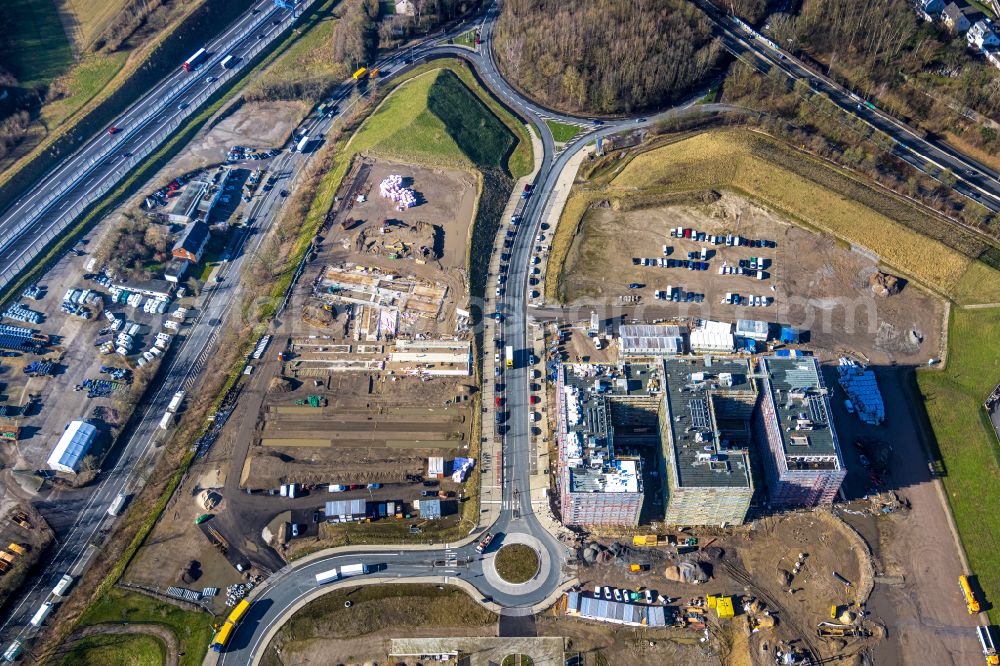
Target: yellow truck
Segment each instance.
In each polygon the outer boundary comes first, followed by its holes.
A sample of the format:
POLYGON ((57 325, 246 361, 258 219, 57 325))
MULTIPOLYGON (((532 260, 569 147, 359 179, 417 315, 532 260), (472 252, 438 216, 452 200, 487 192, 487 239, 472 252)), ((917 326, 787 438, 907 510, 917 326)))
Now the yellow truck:
POLYGON ((16 543, 12 543, 8 545, 8 550, 9 550, 19 555, 24 555, 27 553, 27 549, 20 545, 16 543))
POLYGON ((959 581, 967 606, 968 611, 970 615, 978 613, 982 610, 979 602, 976 598, 970 584, 968 575, 961 575, 959 581))
POLYGON ((353 74, 352 78, 357 81, 363 79, 368 71, 366 67, 361 67, 353 74))
POLYGON ((633 536, 633 546, 640 547, 646 547, 657 546, 659 542, 659 535, 651 534, 649 535, 637 535, 633 536))

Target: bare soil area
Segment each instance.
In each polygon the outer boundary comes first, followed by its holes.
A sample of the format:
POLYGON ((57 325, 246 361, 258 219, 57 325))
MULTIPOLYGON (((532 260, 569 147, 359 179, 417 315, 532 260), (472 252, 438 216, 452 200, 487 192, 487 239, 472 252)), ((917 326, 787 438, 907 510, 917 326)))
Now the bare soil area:
POLYGON ((790 324, 810 332, 810 346, 834 353, 859 352, 876 364, 921 364, 938 356, 943 309, 939 300, 905 281, 899 294, 876 298, 868 284, 869 276, 879 268, 876 261, 827 237, 785 222, 776 215, 728 192, 713 204, 674 206, 622 212, 600 207, 589 210, 571 247, 560 280, 562 295, 568 306, 621 306, 624 298, 638 298, 635 317, 645 320, 679 317, 731 320, 745 318, 790 324), (775 240, 777 248, 730 247, 670 237, 670 228, 687 227, 715 235, 738 234, 745 238, 775 240), (708 271, 635 265, 633 259, 664 257, 663 246, 668 246, 667 258, 686 259, 689 253, 707 249, 708 271), (753 257, 766 260, 766 279, 719 273, 719 268, 753 257), (705 295, 702 303, 669 303, 654 298, 654 291, 670 287, 705 295), (727 293, 774 298, 773 304, 764 308, 722 304, 727 293))
POLYGON ((253 102, 242 105, 236 110, 222 119, 207 126, 198 133, 185 150, 167 164, 166 172, 171 173, 183 173, 225 162, 228 150, 235 145, 262 150, 283 147, 289 139, 295 127, 302 121, 309 109, 307 104, 300 102, 253 102))

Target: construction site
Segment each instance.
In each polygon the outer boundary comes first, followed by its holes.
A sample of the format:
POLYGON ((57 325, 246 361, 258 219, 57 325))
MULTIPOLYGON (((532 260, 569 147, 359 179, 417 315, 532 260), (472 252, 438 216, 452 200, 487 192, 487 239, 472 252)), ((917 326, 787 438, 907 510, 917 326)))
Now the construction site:
MULTIPOLYGON (((467 301, 467 247, 477 185, 467 172, 423 168, 358 159, 345 178, 334 207, 317 236, 278 330, 258 340, 248 357, 240 385, 240 397, 214 445, 197 464, 158 525, 156 534, 127 573, 131 583, 152 588, 246 585, 257 575, 275 571, 297 552, 342 542, 345 529, 375 541, 426 540, 458 524, 470 491, 465 485, 474 469, 478 393, 467 301), (174 556, 181 544, 192 555, 182 563, 174 556)), ((199 602, 221 608, 221 596, 199 602)))

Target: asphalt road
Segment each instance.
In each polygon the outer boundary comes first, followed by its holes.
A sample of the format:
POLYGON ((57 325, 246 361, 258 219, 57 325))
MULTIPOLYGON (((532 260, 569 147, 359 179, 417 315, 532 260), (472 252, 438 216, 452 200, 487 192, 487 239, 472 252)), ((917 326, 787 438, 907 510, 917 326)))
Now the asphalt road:
POLYGON ((40 240, 62 228, 68 215, 78 212, 97 195, 107 191, 130 173, 130 168, 140 163, 142 155, 164 142, 171 134, 166 128, 197 110, 198 102, 224 84, 223 78, 228 72, 220 66, 222 58, 231 54, 236 58, 235 70, 247 65, 251 51, 270 43, 295 20, 290 11, 276 8, 271 0, 259 0, 217 38, 205 46, 210 56, 193 72, 184 72, 179 62, 176 70, 143 96, 122 115, 107 124, 119 129, 113 136, 104 130, 89 139, 68 158, 46 175, 0 216, 0 280, 5 281, 13 277, 17 268, 30 262, 45 246, 40 240))

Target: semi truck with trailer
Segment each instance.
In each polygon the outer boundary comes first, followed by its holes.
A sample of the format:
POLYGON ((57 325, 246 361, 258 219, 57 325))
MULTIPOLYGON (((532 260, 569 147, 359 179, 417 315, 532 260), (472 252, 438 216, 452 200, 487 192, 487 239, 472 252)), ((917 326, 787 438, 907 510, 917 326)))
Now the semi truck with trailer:
POLYGON ((74 583, 74 578, 68 574, 64 574, 53 588, 52 593, 53 595, 61 597, 65 595, 69 588, 74 583))
POLYGON ((304 153, 310 142, 310 137, 307 135, 303 136, 296 146, 296 151, 300 153, 304 153))
POLYGON ((193 72, 200 66, 207 56, 207 52, 205 48, 200 48, 182 64, 185 72, 193 72))
POLYGON ((977 635, 981 644, 982 650, 988 666, 996 666, 1000 665, 1000 656, 997 651, 991 632, 990 627, 986 626, 977 626, 977 635))
POLYGON ((250 606, 250 602, 244 599, 237 604, 227 618, 224 624, 217 632, 210 646, 213 651, 218 652, 222 651, 230 638, 233 631, 240 620, 245 614, 250 606))
POLYGON ((175 393, 167 407, 167 411, 171 413, 177 413, 177 412, 182 404, 186 394, 184 390, 180 390, 175 393))
POLYGON ((317 585, 322 585, 350 576, 366 574, 369 570, 367 565, 362 563, 346 565, 339 568, 333 568, 315 575, 317 585))
POLYGON ((30 620, 30 625, 34 627, 40 627, 51 612, 53 607, 52 602, 44 602, 39 608, 30 620))

